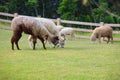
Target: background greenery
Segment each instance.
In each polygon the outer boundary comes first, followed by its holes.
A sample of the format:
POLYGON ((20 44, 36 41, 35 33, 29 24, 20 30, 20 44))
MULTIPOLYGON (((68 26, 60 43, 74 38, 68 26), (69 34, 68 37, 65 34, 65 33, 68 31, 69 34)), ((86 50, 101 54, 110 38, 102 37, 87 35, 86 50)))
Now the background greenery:
POLYGON ((63 19, 69 20, 73 20, 89 22, 98 22, 98 23, 102 21, 102 22, 109 23, 120 23, 120 0, 0 0, 0 11, 3 12, 14 13, 18 13, 22 15, 39 16, 49 18, 57 18, 59 17, 63 19), (113 14, 115 15, 112 15, 113 14))

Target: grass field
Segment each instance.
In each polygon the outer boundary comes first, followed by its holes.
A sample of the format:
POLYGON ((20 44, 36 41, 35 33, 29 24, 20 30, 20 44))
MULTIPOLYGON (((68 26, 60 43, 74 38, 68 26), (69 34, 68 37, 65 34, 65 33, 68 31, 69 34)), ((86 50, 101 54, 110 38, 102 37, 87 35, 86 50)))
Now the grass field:
POLYGON ((10 26, 10 24, 8 23, 0 22, 0 26, 10 26))
POLYGON ((67 40, 67 42, 65 46, 65 48, 49 48, 47 44, 47 50, 44 50, 41 45, 41 48, 39 48, 38 46, 36 50, 31 50, 29 47, 27 39, 28 35, 24 35, 24 33, 19 43, 19 45, 22 50, 19 51, 15 49, 16 50, 12 51, 11 48, 10 40, 12 33, 11 31, 3 30, 0 29, 0 80, 120 80, 120 41, 113 42, 115 43, 113 44, 107 44, 104 42, 101 44, 96 43, 92 44, 89 40, 83 39, 71 39, 67 40))

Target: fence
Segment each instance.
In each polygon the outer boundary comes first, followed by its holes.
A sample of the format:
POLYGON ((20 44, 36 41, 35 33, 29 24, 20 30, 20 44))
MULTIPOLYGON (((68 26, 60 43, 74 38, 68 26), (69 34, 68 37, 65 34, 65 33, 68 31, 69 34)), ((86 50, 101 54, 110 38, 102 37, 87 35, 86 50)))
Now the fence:
MULTIPOLYGON (((120 24, 109 24, 101 22, 99 23, 83 22, 75 21, 66 20, 62 20, 59 18, 57 19, 50 19, 52 20, 58 24, 64 23, 71 24, 81 25, 94 26, 99 26, 105 24, 103 25, 108 25, 112 27, 120 27, 120 24)), ((18 14, 16 13, 12 14, 0 12, 0 15, 4 16, 13 17, 18 16, 18 14)), ((74 28, 78 30, 76 31, 87 32, 91 32, 94 30, 88 29, 74 28)), ((11 23, 11 20, 1 19, 0 18, 0 22, 11 23)), ((7 26, 0 26, 1 29, 11 30, 11 28, 7 26)), ((87 36, 79 36, 77 35, 78 38, 84 38, 88 39, 91 37, 87 36)), ((120 31, 113 31, 113 34, 120 34, 120 31)), ((120 40, 119 38, 115 38, 113 39, 120 40)), ((21 16, 23 16, 22 14, 21 16)))

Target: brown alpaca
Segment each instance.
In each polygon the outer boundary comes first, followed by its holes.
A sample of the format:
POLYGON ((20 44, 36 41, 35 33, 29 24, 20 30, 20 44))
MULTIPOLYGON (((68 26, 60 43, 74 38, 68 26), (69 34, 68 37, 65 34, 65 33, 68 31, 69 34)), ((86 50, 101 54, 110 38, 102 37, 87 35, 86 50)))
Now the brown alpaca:
POLYGON ((16 17, 12 20, 11 27, 13 31, 13 34, 11 38, 12 50, 14 50, 14 43, 15 43, 18 50, 20 50, 19 45, 18 47, 18 42, 22 35, 22 32, 24 32, 24 33, 32 35, 33 39, 33 49, 35 49, 36 40, 37 38, 40 39, 43 45, 44 49, 46 49, 44 41, 47 39, 51 39, 49 40, 55 45, 57 45, 59 41, 58 37, 56 36, 52 36, 49 32, 44 26, 41 22, 34 18, 30 17, 23 16, 20 16, 16 17))
POLYGON ((100 44, 101 42, 101 37, 105 38, 106 36, 108 38, 107 42, 108 44, 111 38, 111 43, 113 43, 113 35, 112 37, 113 32, 111 31, 113 31, 111 27, 109 26, 101 26, 96 28, 95 28, 91 36, 91 41, 96 41, 96 39, 98 39, 100 44))

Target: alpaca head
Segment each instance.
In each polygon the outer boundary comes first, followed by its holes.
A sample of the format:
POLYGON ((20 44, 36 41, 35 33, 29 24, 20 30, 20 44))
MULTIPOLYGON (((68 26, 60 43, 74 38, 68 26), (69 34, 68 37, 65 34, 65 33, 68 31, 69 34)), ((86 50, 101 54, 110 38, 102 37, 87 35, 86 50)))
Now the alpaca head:
POLYGON ((59 45, 59 40, 58 36, 54 36, 51 40, 52 44, 53 43, 55 47, 59 47, 60 43, 59 45))
POLYGON ((92 35, 90 39, 91 41, 95 42, 97 38, 96 37, 95 35, 92 35))
POLYGON ((61 46, 61 48, 64 48, 65 43, 66 39, 64 35, 64 39, 63 37, 60 37, 59 42, 61 46))

